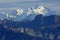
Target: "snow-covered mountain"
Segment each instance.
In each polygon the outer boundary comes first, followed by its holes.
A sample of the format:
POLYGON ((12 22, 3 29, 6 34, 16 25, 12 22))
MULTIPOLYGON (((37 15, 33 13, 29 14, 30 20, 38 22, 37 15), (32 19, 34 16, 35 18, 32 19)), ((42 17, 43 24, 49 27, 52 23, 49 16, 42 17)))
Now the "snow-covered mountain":
POLYGON ((56 11, 53 11, 43 6, 38 6, 34 7, 28 8, 26 9, 28 10, 24 9, 19 8, 21 9, 17 8, 13 10, 9 9, 8 10, 4 10, 0 11, 0 16, 1 14, 0 19, 2 19, 6 18, 11 20, 11 19, 15 21, 20 21, 27 20, 31 21, 35 19, 35 15, 36 16, 40 14, 44 15, 43 16, 56 15, 56 11))

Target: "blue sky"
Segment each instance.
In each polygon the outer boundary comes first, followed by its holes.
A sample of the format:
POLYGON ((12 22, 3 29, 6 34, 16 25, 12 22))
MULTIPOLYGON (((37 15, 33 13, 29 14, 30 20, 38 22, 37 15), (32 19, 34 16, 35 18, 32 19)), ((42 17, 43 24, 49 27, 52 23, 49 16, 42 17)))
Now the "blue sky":
POLYGON ((0 3, 5 3, 14 2, 18 2, 29 1, 40 1, 38 0, 0 0, 0 3))
POLYGON ((17 8, 21 7, 25 8, 25 7, 29 8, 27 7, 34 6, 36 4, 37 6, 37 4, 45 6, 51 9, 55 9, 53 10, 57 9, 55 10, 60 11, 60 0, 0 0, 0 8, 16 8, 17 6, 17 8), (30 1, 33 3, 15 3, 18 2, 25 2, 27 1, 31 2, 30 1), (39 1, 35 3, 34 3, 31 1, 39 1), (38 2, 39 2, 39 3, 38 4, 38 2))
POLYGON ((0 0, 0 3, 5 3, 14 2, 18 2, 29 1, 60 1, 60 0, 0 0))

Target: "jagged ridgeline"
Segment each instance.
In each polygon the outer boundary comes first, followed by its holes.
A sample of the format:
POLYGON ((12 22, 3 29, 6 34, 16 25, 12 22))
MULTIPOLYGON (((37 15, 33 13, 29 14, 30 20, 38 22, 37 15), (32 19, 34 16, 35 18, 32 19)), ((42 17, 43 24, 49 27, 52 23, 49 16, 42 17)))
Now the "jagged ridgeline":
POLYGON ((12 9, 14 10, 9 9, 8 11, 8 8, 6 12, 6 10, 1 10, 0 13, 0 40, 4 40, 2 39, 9 40, 48 40, 52 39, 50 40, 56 39, 57 40, 58 39, 59 40, 60 34, 60 15, 56 15, 59 14, 55 12, 57 11, 53 11, 43 6, 40 6, 36 7, 28 8, 27 10, 23 9, 19 8, 21 9, 12 9))
POLYGON ((37 7, 26 8, 28 9, 16 8, 12 8, 0 9, 0 18, 1 20, 6 19, 16 21, 20 21, 20 22, 25 20, 25 21, 29 20, 27 21, 33 21, 37 15, 41 15, 40 14, 44 16, 57 15, 59 14, 55 12, 57 11, 54 11, 50 9, 43 6, 35 6, 37 7))

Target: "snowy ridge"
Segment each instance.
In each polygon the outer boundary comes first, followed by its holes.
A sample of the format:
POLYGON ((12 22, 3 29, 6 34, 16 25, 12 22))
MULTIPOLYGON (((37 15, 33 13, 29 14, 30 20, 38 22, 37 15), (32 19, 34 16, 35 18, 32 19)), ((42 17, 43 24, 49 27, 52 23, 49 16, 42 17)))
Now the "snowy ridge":
POLYGON ((39 15, 40 14, 44 15, 43 16, 56 15, 56 12, 54 11, 49 10, 51 9, 46 8, 43 6, 37 6, 39 7, 34 8, 36 7, 28 8, 27 10, 23 9, 17 9, 19 8, 12 10, 5 11, 7 10, 3 11, 5 10, 0 11, 0 19, 4 20, 2 19, 6 18, 8 19, 12 20, 10 19, 17 21, 27 20, 31 21, 34 20, 35 16, 39 15), (25 13, 25 11, 26 11, 26 12, 25 13), (32 16, 31 17, 31 15, 32 15, 32 16))

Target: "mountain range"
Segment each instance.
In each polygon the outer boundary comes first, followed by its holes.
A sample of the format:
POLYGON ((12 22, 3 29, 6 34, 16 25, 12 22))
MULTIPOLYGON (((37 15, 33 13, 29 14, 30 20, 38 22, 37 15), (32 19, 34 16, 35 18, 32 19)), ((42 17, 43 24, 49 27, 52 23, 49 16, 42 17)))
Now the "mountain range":
MULTIPOLYGON (((19 21, 8 20, 8 19, 0 20, 0 25, 1 26, 0 29, 1 30, 0 33, 2 33, 1 35, 5 35, 6 38, 5 40, 8 40, 9 39, 10 40, 10 38, 11 38, 11 40, 14 40, 16 39, 19 40, 20 37, 20 40, 22 40, 22 39, 27 40, 30 38, 30 40, 32 40, 35 39, 36 40, 38 39, 38 40, 45 40, 46 39, 46 40, 49 40, 49 39, 47 39, 47 37, 45 38, 45 34, 48 33, 48 37, 51 32, 53 35, 55 35, 54 38, 55 39, 55 37, 57 38, 60 33, 59 32, 60 31, 60 21, 59 20, 60 20, 60 16, 52 15, 50 16, 37 15, 33 21, 23 21, 23 22, 19 22, 19 21), (40 35, 40 33, 43 33, 41 35, 43 35, 43 37, 38 36, 38 33, 40 35), (30 31, 27 32, 25 32, 26 31, 26 28, 31 31, 30 31), (18 30, 18 28, 21 28, 21 33, 20 30, 19 31, 17 31, 18 30), (31 34, 28 34, 28 32, 30 33, 30 31, 33 32, 31 34), (11 37, 8 38, 8 37, 6 36, 11 35, 11 37), (35 35, 32 35, 34 33, 35 35), (27 38, 27 39, 24 39, 24 38, 27 38), (10 32, 9 30, 11 30, 10 32), (22 30, 24 30, 23 32, 22 30), (14 35, 13 37, 12 35, 14 35), (31 36, 33 36, 32 38, 31 36), (21 37, 23 38, 21 39, 21 37), (17 36, 20 35, 20 36, 17 36), (45 39, 42 38, 45 38, 45 39), (23 28, 25 28, 23 29, 23 28), (35 30, 33 31, 33 30, 35 30), (29 36, 29 35, 31 35, 29 36), (14 36, 16 36, 14 37, 14 36), (24 37, 24 36, 26 36, 24 37), (17 37, 19 37, 17 38, 17 37), (31 30, 32 30, 32 31, 31 30), (3 33, 2 32, 3 32, 3 33), (16 38, 15 37, 16 37, 16 38), (31 38, 30 37, 31 37, 31 38)), ((4 38, 1 36, 0 39, 1 39, 1 37, 4 38)))
POLYGON ((37 15, 43 14, 41 15, 45 16, 56 15, 60 14, 55 11, 51 10, 50 9, 43 6, 36 5, 36 7, 35 7, 24 9, 19 8, 18 10, 18 8, 14 9, 12 9, 0 10, 0 19, 8 18, 7 19, 9 20, 20 21, 20 22, 24 20, 26 20, 33 21, 37 15))
MULTIPOLYGON (((36 13, 32 10, 35 9, 37 10, 39 8, 27 9, 32 11, 30 15, 30 12, 28 16, 27 13, 23 12, 21 15, 17 15, 18 12, 15 10, 13 10, 11 14, 8 15, 11 15, 16 16, 16 20, 15 18, 8 18, 10 17, 7 18, 6 16, 2 17, 3 19, 4 20, 0 19, 0 40, 50 40, 51 38, 50 34, 51 36, 52 34, 52 39, 56 40, 60 40, 56 38, 58 37, 59 38, 58 36, 60 35, 60 15, 56 15, 56 12, 55 11, 51 11, 50 9, 44 7, 41 9, 44 9, 44 11, 43 10, 42 13, 40 11, 36 11, 38 12, 36 13), (46 11, 47 9, 47 12, 44 12, 46 11), (44 15, 44 13, 45 13, 45 14, 44 15), (5 18, 4 19, 4 17, 5 17, 5 18), (21 20, 22 20, 22 21, 21 22, 21 20)), ((4 11, 3 14, 5 13, 4 11)), ((41 6, 40 5, 40 7, 41 7, 41 6)), ((27 10, 27 12, 28 12, 28 11, 27 10)), ((1 16, 2 16, 2 15, 1 14, 1 16)))

